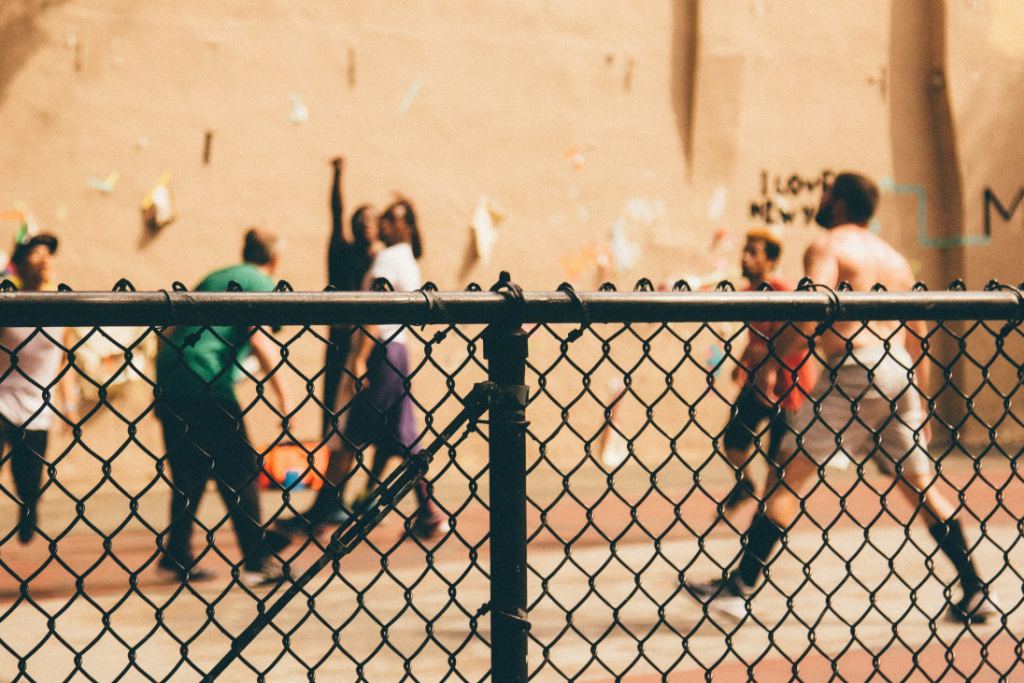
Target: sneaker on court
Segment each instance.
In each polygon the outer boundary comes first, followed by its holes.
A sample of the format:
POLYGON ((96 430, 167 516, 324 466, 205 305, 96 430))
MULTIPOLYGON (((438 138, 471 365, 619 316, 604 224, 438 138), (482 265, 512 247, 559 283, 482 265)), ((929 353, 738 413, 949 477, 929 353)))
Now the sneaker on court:
POLYGON ((731 576, 727 578, 704 583, 689 583, 685 581, 680 582, 693 599, 705 606, 708 612, 714 611, 735 621, 739 622, 749 614, 749 606, 748 601, 754 589, 749 587, 737 576, 731 576))
POLYGON ((984 588, 979 588, 966 595, 958 602, 950 605, 947 611, 947 618, 952 621, 967 624, 983 624, 991 617, 997 617, 1002 613, 999 605, 995 591, 984 588))
POLYGON ((273 561, 268 561, 261 569, 241 569, 239 573, 238 582, 245 587, 252 588, 276 585, 282 583, 288 578, 281 564, 273 561))
POLYGON ((417 516, 409 531, 409 535, 422 540, 427 540, 446 533, 450 530, 450 526, 448 522, 444 517, 438 516, 417 516))
POLYGON ((322 527, 331 524, 341 525, 348 521, 350 515, 343 507, 339 506, 328 512, 321 508, 314 506, 305 513, 301 513, 289 518, 281 518, 277 520, 277 526, 288 534, 299 534, 316 535, 322 527))
POLYGON ((200 568, 194 564, 187 565, 178 562, 166 555, 162 555, 158 563, 157 568, 158 573, 167 581, 179 583, 196 583, 211 580, 214 576, 214 572, 200 568))

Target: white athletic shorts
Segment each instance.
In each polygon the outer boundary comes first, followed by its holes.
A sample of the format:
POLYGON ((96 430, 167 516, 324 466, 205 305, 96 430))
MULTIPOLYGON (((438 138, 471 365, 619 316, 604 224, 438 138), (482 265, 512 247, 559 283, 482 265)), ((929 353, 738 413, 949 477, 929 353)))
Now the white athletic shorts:
POLYGON ((802 452, 815 463, 823 465, 842 453, 858 464, 871 458, 885 474, 919 475, 930 473, 932 465, 923 431, 926 418, 919 393, 913 382, 910 356, 902 346, 888 349, 879 346, 855 349, 848 355, 829 357, 811 393, 794 418, 791 431, 787 430, 781 449, 782 453, 802 452))

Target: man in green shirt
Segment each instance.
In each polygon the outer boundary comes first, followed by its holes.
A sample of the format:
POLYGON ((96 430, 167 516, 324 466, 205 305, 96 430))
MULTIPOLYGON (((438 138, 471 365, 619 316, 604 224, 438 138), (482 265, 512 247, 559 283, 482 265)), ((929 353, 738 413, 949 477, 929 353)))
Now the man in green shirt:
MULTIPOLYGON (((243 376, 242 363, 251 353, 255 355, 279 401, 281 416, 289 416, 294 407, 272 357, 280 355, 268 332, 259 327, 217 326, 213 327, 178 327, 169 331, 157 357, 157 415, 162 424, 172 485, 171 520, 159 567, 180 580, 202 580, 210 574, 196 567, 190 544, 196 512, 207 483, 212 475, 233 523, 243 557, 237 580, 249 586, 282 580, 281 567, 271 558, 288 544, 287 536, 262 528, 258 490, 259 460, 247 437, 242 411, 233 387, 243 376)), ((264 229, 251 229, 246 235, 243 250, 244 263, 218 270, 207 276, 193 291, 224 292, 233 281, 247 292, 272 292, 275 282, 271 279, 278 262, 278 237, 264 229)))

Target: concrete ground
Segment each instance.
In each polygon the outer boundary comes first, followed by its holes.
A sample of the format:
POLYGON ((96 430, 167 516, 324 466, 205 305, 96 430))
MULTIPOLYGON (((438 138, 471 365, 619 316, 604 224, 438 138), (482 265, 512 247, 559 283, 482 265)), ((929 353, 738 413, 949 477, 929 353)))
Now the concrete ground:
MULTIPOLYGON (((659 480, 660 493, 651 493, 651 475, 629 464, 615 475, 613 494, 598 467, 583 467, 565 479, 542 467, 530 475, 530 660, 531 680, 648 683, 656 681, 741 680, 1024 680, 1020 659, 1022 580, 1015 568, 1024 566, 1019 520, 1024 516, 1024 486, 1006 461, 988 460, 979 475, 967 460, 946 467, 943 488, 962 492, 965 508, 961 513, 983 575, 992 579, 1006 614, 1002 621, 970 628, 943 620, 944 583, 956 583, 951 566, 939 555, 924 526, 904 526, 911 511, 905 502, 888 497, 886 506, 871 488, 887 484, 874 474, 859 484, 851 472, 836 472, 806 503, 807 516, 793 530, 746 622, 737 624, 707 615, 679 589, 680 572, 690 579, 712 578, 734 559, 753 506, 741 509, 733 520, 716 522, 715 502, 729 487, 719 470, 700 472, 700 489, 676 476, 659 480)), ((51 495, 42 511, 44 533, 67 532, 49 544, 43 538, 21 547, 11 537, 0 543, 0 681, 197 681, 229 648, 231 639, 282 592, 281 588, 249 591, 230 581, 228 562, 238 558, 229 528, 215 530, 216 546, 201 562, 218 575, 209 582, 180 587, 163 581, 151 567, 157 524, 166 518, 166 494, 145 494, 126 523, 124 498, 104 490, 76 520, 76 509, 51 495), (101 536, 116 531, 108 545, 101 536)), ((310 680, 391 681, 479 681, 490 671, 489 617, 475 615, 488 600, 487 510, 479 498, 467 502, 470 485, 447 470, 438 482, 438 499, 455 513, 452 533, 425 544, 406 537, 400 514, 392 514, 336 571, 324 570, 219 680, 310 680)), ((310 566, 318 552, 314 545, 295 543, 286 553, 295 571, 310 566)), ((217 525, 223 510, 212 494, 201 511, 206 524, 217 525)), ((0 516, 9 521, 14 510, 0 504, 0 516)), ((310 494, 304 491, 294 505, 304 507, 310 494)), ((266 509, 277 501, 267 493, 266 509)))

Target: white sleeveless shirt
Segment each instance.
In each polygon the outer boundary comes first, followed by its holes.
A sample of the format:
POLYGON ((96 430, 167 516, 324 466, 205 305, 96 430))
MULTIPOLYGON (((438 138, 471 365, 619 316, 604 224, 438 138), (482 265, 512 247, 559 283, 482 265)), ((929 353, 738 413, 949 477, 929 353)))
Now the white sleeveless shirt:
POLYGON ((48 430, 52 423, 56 399, 56 380, 64 352, 61 344, 64 334, 64 327, 38 328, 0 328, 0 415, 14 425, 31 430, 48 430), (48 400, 44 400, 44 393, 48 393, 48 400), (12 364, 12 356, 17 360, 12 364))

